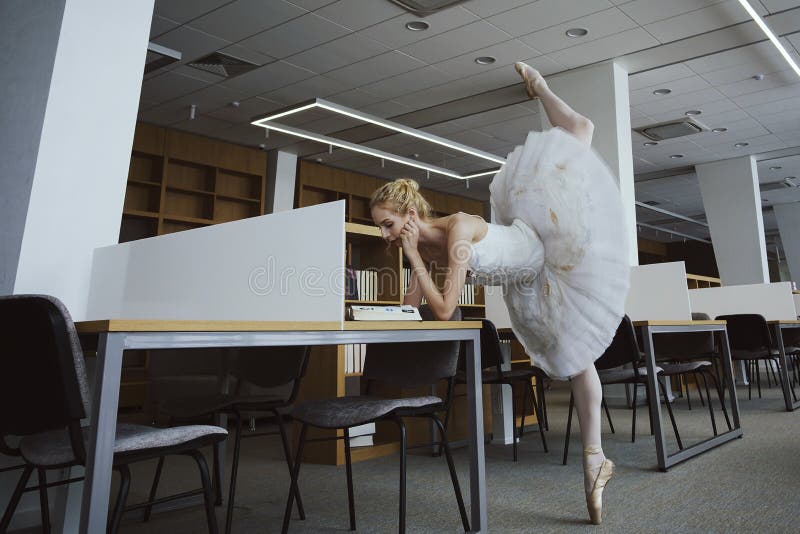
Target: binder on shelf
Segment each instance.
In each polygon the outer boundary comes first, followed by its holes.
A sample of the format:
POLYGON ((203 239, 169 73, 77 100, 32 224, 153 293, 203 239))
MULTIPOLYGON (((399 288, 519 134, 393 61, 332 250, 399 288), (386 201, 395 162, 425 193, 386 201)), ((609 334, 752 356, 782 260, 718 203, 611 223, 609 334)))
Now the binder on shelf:
POLYGON ((373 445, 373 436, 376 431, 375 422, 354 426, 349 429, 349 439, 351 447, 369 446, 373 445))

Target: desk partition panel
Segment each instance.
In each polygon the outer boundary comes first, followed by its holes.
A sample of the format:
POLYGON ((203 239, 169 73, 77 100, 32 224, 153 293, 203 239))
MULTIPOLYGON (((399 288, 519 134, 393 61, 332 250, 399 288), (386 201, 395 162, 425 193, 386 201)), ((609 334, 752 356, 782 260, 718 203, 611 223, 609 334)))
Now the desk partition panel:
POLYGON ((326 321, 342 321, 344 306, 345 202, 329 203, 221 224, 100 248, 95 251, 87 315, 88 320, 113 318, 191 320, 326 321))
POLYGON ((760 314, 767 320, 795 320, 797 314, 790 281, 777 283, 740 285, 711 288, 691 289, 689 293, 692 312, 705 312, 712 318, 720 315, 735 314, 760 314))
POLYGON ((683 261, 647 265, 631 266, 630 287, 625 309, 626 314, 634 321, 684 321, 691 320, 691 312, 686 277, 685 265, 683 261))

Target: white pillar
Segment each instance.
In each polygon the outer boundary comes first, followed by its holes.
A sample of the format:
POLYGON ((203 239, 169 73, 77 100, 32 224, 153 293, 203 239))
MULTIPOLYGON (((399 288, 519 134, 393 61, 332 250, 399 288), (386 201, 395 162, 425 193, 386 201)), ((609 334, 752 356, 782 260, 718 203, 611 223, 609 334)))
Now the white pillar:
POLYGON ((800 232, 800 201, 795 203, 779 204, 774 206, 774 212, 776 217, 782 245, 790 273, 790 279, 796 283, 800 283, 800 232))
MULTIPOLYGON (((628 72, 616 62, 610 61, 588 67, 570 71, 546 78, 549 87, 571 107, 591 120, 595 127, 592 145, 609 166, 612 173, 617 177, 628 229, 629 257, 630 265, 638 265, 638 244, 637 240, 633 167, 628 80, 628 72)), ((551 128, 540 102, 540 113, 543 128, 551 128)))
POLYGON ((293 209, 297 168, 297 155, 278 150, 269 152, 267 164, 267 196, 266 203, 268 214, 293 209))
POLYGON ((63 300, 77 321, 85 315, 94 248, 117 243, 154 0, 115 3, 104 0, 53 0, 45 1, 7 0, 0 3, 0 48, 6 51, 0 60, 0 83, 3 88, 0 110, 0 209, 3 221, 0 241, 0 293, 49 293, 63 300))
POLYGON ((725 285, 769 283, 769 275, 766 252, 761 203, 756 163, 752 155, 738 158, 696 165, 696 170, 721 281, 725 285))

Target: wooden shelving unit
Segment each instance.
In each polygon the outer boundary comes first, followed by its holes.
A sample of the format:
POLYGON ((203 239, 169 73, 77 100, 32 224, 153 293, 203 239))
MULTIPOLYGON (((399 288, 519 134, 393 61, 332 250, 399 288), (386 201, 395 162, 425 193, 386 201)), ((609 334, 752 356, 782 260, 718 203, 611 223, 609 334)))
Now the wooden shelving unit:
MULTIPOLYGON (((377 271, 376 298, 369 300, 346 300, 345 304, 401 305, 404 293, 402 249, 387 246, 370 216, 369 199, 373 191, 386 182, 379 179, 310 162, 299 161, 296 188, 295 207, 303 207, 339 200, 346 200, 346 265, 358 270, 372 270, 377 271)), ((311 370, 304 380, 300 394, 301 399, 319 398, 345 395, 345 379, 357 380, 361 373, 345 373, 345 346, 312 349, 311 370)), ((396 426, 378 424, 373 446, 353 448, 353 461, 359 461, 398 452, 399 446, 396 426)), ((433 191, 421 191, 433 207, 437 216, 460 212, 484 215, 483 203, 477 201, 433 191)), ((342 440, 324 442, 308 443, 304 461, 340 465, 344 463, 344 444, 342 440)), ((453 416, 448 431, 452 439, 463 439, 466 435, 466 423, 461 416, 466 413, 466 398, 458 396, 454 401, 453 416)), ((423 442, 429 438, 429 425, 423 421, 408 421, 409 443, 423 442)), ((482 289, 477 289, 474 304, 463 306, 464 314, 471 317, 483 317, 485 308, 482 289)), ((491 406, 488 386, 485 391, 484 408, 486 428, 490 428, 491 406)), ((429 395, 429 391, 387 391, 386 395, 429 395)), ((314 437, 333 436, 335 432, 318 430, 314 437)))
POLYGON ((715 287, 721 287, 721 279, 717 278, 699 275, 689 274, 687 272, 686 277, 687 281, 687 285, 689 289, 693 289, 715 287))
POLYGON ((136 127, 119 240, 123 242, 261 215, 265 212, 266 155, 261 151, 140 123, 136 127))

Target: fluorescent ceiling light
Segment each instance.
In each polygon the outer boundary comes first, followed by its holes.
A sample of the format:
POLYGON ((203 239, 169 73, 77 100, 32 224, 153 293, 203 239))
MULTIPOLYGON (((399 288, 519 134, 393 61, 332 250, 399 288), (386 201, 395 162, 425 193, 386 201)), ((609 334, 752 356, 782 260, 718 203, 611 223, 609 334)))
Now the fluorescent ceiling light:
POLYGON ((304 130, 259 119, 252 124, 271 130, 290 135, 345 149, 377 158, 390 161, 457 179, 469 179, 496 174, 500 169, 484 171, 467 175, 463 175, 444 168, 428 164, 379 150, 304 130))
POLYGON ((499 169, 466 175, 459 174, 444 168, 428 164, 379 150, 273 122, 277 119, 312 109, 319 108, 375 125, 456 151, 501 165, 505 163, 505 159, 484 151, 480 150, 425 132, 390 121, 318 98, 309 102, 253 120, 253 125, 343 148, 382 159, 396 162, 458 179, 467 179, 496 173, 499 169))
POLYGON ((797 75, 800 76, 800 68, 791 57, 777 37, 769 28, 764 21, 752 7, 747 0, 739 0, 740 3, 751 17, 772 42, 797 75))

